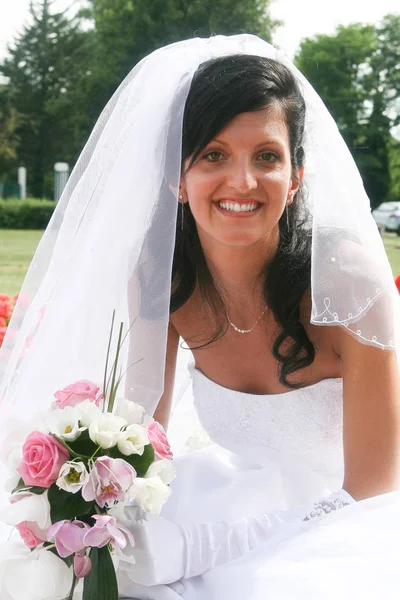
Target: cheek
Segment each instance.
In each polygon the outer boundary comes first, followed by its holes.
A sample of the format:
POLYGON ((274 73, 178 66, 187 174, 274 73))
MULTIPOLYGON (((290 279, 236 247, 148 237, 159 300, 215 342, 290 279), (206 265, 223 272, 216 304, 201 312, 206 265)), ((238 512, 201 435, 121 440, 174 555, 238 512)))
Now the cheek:
POLYGON ((195 177, 192 177, 186 184, 186 189, 188 198, 192 213, 202 212, 209 209, 211 200, 219 186, 219 181, 216 177, 205 174, 201 175, 200 174, 195 177))
POLYGON ((269 200, 279 204, 286 203, 291 185, 291 181, 289 176, 285 173, 281 171, 273 172, 266 174, 262 181, 262 186, 263 186, 265 195, 269 200))

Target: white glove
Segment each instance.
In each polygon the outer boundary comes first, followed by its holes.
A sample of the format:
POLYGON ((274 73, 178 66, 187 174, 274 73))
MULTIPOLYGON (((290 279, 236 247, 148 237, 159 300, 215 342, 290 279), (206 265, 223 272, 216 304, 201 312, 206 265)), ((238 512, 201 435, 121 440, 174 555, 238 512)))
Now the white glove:
POLYGON ((136 543, 134 548, 127 551, 135 557, 136 563, 129 566, 129 576, 133 581, 145 585, 164 584, 203 574, 210 569, 234 560, 259 546, 281 530, 286 525, 321 517, 355 501, 343 489, 327 498, 314 504, 312 508, 303 506, 292 510, 270 513, 229 522, 216 522, 212 523, 180 525, 162 518, 144 512, 140 520, 136 520, 138 513, 136 507, 127 507, 124 512, 128 520, 122 524, 132 531, 136 543))

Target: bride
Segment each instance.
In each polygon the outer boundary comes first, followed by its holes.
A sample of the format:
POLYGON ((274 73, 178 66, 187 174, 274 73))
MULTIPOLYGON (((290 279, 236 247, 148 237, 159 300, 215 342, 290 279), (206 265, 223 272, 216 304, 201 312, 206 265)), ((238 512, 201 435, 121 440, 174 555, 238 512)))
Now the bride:
POLYGON ((125 355, 127 397, 144 405, 168 430, 176 451, 177 476, 162 515, 137 517, 135 507, 126 507, 123 517, 136 538, 135 564, 122 562, 118 571, 120 595, 131 598, 226 600, 243 599, 398 598, 400 545, 400 439, 399 298, 358 172, 333 120, 312 88, 288 60, 268 44, 252 36, 189 40, 158 50, 136 66, 106 107, 79 161, 35 257, 22 291, 32 299, 15 313, 16 342, 4 343, 3 415, 44 407, 53 390, 73 377, 101 379, 108 316, 113 308, 133 325, 125 355), (184 394, 186 365, 193 381, 184 394), (184 452, 200 438, 203 448, 184 452))

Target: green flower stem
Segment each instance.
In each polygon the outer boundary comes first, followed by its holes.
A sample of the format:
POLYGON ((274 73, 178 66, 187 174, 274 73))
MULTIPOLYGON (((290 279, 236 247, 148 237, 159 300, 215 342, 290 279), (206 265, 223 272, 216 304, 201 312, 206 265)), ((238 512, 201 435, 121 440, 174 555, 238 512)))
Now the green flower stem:
POLYGON ((121 342, 123 330, 123 323, 121 323, 119 333, 117 345, 116 355, 113 368, 110 395, 108 406, 108 412, 112 412, 117 391, 118 387, 119 386, 115 386, 116 375, 117 371, 118 363, 121 347, 121 342))
MULTIPOLYGON (((128 335, 136 321, 136 317, 133 321, 127 330, 122 339, 121 338, 123 323, 120 324, 120 334, 117 346, 117 352, 116 357, 112 365, 110 375, 108 376, 109 355, 112 337, 114 322, 115 311, 114 309, 112 324, 110 333, 109 344, 107 354, 106 366, 104 376, 104 389, 103 391, 104 399, 106 399, 108 392, 109 385, 113 374, 115 375, 120 351, 128 335)), ((112 386, 110 393, 110 398, 114 393, 114 398, 120 382, 123 376, 123 374, 119 379, 116 385, 112 386)), ((109 408, 107 412, 111 412, 109 408)))
POLYGON ((96 455, 101 449, 101 448, 99 445, 98 447, 89 459, 89 462, 93 461, 93 459, 96 455))
POLYGON ((115 313, 115 308, 113 312, 109 339, 108 344, 106 359, 106 363, 105 368, 103 386, 103 399, 104 405, 103 403, 103 408, 104 410, 106 400, 107 388, 107 377, 108 369, 109 357, 111 345, 113 331, 114 327, 115 313))
POLYGON ((53 437, 62 445, 67 449, 70 454, 74 459, 79 458, 85 458, 87 457, 82 457, 82 455, 75 452, 72 449, 63 439, 58 437, 53 434, 53 437))
POLYGON ((73 575, 73 579, 71 589, 69 593, 69 594, 65 600, 73 600, 74 591, 77 583, 78 582, 78 578, 76 576, 74 572, 73 575))

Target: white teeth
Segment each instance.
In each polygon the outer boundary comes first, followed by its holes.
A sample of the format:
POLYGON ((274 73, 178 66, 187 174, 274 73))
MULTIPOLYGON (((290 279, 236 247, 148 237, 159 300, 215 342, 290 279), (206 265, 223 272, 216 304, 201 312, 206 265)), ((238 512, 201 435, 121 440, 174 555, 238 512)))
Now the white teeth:
POLYGON ((256 210, 259 206, 258 203, 241 204, 237 203, 227 202, 218 202, 219 206, 223 209, 228 211, 239 212, 247 212, 256 210))

